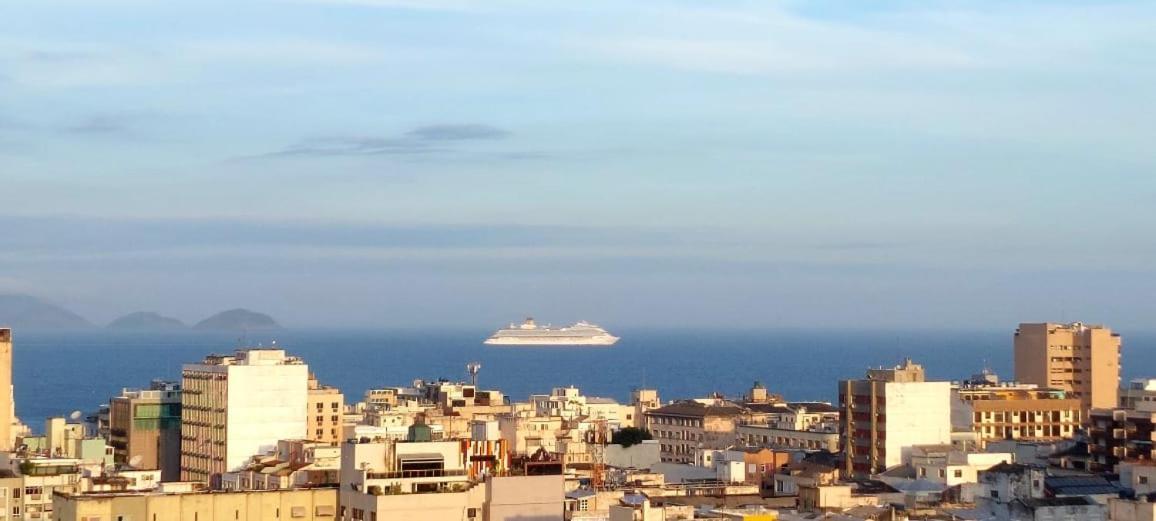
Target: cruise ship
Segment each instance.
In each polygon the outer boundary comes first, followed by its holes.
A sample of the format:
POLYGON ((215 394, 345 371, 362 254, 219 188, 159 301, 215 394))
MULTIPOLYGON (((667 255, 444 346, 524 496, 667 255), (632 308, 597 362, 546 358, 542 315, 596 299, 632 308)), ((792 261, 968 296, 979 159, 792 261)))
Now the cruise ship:
POLYGON ((527 318, 524 323, 520 325, 510 324, 508 328, 500 329, 483 343, 490 345, 517 346, 610 346, 615 344, 619 339, 597 325, 581 321, 571 326, 563 327, 538 326, 532 318, 527 318))

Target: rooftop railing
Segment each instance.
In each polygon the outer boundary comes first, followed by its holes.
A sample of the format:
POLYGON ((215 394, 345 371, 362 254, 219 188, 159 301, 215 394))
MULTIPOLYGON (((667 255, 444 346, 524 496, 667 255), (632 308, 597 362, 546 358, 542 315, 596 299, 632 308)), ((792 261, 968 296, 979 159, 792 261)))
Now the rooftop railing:
POLYGON ((381 472, 371 472, 367 473, 367 479, 392 479, 415 478, 448 477, 453 477, 468 476, 467 470, 461 469, 422 469, 420 470, 405 470, 381 472))

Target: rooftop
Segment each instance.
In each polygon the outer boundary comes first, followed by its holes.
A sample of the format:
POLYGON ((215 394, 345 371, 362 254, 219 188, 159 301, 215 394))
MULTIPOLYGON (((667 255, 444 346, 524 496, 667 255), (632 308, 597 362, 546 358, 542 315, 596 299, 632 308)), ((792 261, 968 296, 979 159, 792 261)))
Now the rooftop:
POLYGON ((652 415, 661 415, 695 417, 718 416, 738 416, 747 412, 747 409, 734 404, 724 405, 707 405, 692 401, 680 401, 659 408, 648 411, 645 414, 652 415))

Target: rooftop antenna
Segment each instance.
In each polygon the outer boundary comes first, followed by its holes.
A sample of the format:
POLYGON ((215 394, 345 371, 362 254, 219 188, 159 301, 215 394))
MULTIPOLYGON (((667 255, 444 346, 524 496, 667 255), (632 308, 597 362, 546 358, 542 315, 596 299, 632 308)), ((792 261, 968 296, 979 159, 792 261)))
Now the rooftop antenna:
POLYGON ((138 467, 143 459, 143 455, 138 454, 131 457, 128 463, 130 467, 134 468, 134 469, 138 467))
POLYGON ((74 421, 80 419, 83 413, 79 410, 73 410, 69 415, 69 419, 74 420, 74 421))
POLYGON ((482 366, 480 362, 475 361, 473 362, 469 362, 466 367, 470 380, 472 386, 476 387, 477 381, 477 376, 482 366))

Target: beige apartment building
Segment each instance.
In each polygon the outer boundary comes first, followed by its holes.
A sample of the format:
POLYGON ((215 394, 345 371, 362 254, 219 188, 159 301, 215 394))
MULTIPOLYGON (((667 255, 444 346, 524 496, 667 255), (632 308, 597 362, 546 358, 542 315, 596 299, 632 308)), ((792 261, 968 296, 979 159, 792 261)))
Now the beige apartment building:
POLYGON ((282 519, 296 521, 335 521, 338 511, 338 491, 334 488, 311 488, 269 491, 213 492, 202 491, 167 493, 162 490, 157 492, 66 494, 57 495, 52 499, 57 521, 262 521, 282 519))
POLYGON ((310 375, 308 384, 307 407, 306 405, 309 440, 337 446, 342 441, 343 431, 344 397, 340 390, 334 387, 321 385, 315 377, 310 375))
POLYGON ((14 441, 13 426, 15 422, 15 410, 12 377, 12 331, 8 328, 0 328, 0 451, 12 451, 14 441))
POLYGON ((965 415, 971 419, 972 430, 979 434, 982 443, 1000 440, 1055 440, 1073 437, 1081 424, 1081 401, 1068 397, 1065 391, 1056 389, 1043 389, 1031 384, 1008 383, 978 384, 971 383, 958 386, 954 391, 958 400, 954 405, 965 415))
POLYGON ((690 463, 694 460, 696 448, 721 449, 734 444, 736 439, 736 428, 749 417, 750 411, 731 402, 718 399, 680 401, 645 412, 646 427, 660 444, 660 458, 662 462, 690 463))
POLYGON ((1044 323, 1022 323, 1014 334, 1014 349, 1015 380, 1045 388, 1063 389, 1072 398, 1080 400, 1082 418, 1086 419, 1092 408, 1116 408, 1120 381, 1120 336, 1103 325, 1089 325, 1077 322, 1070 324, 1044 323))
POLYGON ((178 382, 152 381, 148 389, 137 390, 123 389, 121 395, 111 398, 109 406, 109 444, 114 448, 114 461, 121 465, 129 465, 138 469, 161 469, 163 481, 178 481, 180 476, 181 414, 181 391, 178 382))

